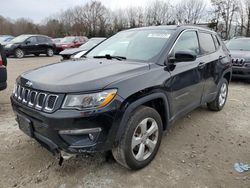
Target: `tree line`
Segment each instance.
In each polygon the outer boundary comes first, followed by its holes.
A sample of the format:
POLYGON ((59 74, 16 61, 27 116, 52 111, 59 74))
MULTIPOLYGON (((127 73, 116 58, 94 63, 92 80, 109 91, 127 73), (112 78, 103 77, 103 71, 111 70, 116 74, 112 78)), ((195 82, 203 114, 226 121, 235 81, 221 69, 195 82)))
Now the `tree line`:
POLYGON ((53 37, 63 37, 69 35, 84 35, 88 37, 99 36, 110 36, 119 31, 126 29, 146 26, 159 25, 192 24, 205 25, 217 31, 223 38, 227 39, 236 36, 250 36, 250 0, 211 0, 208 2, 201 0, 181 0, 174 4, 167 0, 153 0, 150 4, 143 6, 123 8, 125 9, 112 10, 100 2, 102 1, 92 0, 85 4, 68 9, 46 18, 40 24, 35 24, 32 20, 24 18, 13 20, 0 16, 0 34, 8 34, 16 36, 22 34, 44 34, 53 37))

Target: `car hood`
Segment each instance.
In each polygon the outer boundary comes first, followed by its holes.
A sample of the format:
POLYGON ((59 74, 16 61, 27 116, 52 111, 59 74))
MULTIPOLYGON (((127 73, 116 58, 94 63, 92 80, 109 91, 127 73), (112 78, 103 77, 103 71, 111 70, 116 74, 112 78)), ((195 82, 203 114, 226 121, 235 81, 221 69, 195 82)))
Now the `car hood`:
POLYGON ((231 57, 234 58, 241 58, 248 59, 250 62, 250 51, 246 51, 234 50, 230 50, 231 57))
POLYGON ((18 81, 21 85, 25 86, 28 81, 31 82, 34 89, 46 91, 50 92, 59 93, 79 92, 100 90, 104 88, 110 84, 114 82, 140 74, 145 71, 149 71, 150 65, 149 63, 145 63, 122 61, 115 60, 97 59, 83 59, 85 60, 73 61, 67 61, 53 64, 49 65, 27 72, 23 74, 19 77, 18 81))
POLYGON ((71 55, 85 50, 82 48, 72 48, 70 49, 66 49, 61 52, 60 51, 60 55, 71 55))

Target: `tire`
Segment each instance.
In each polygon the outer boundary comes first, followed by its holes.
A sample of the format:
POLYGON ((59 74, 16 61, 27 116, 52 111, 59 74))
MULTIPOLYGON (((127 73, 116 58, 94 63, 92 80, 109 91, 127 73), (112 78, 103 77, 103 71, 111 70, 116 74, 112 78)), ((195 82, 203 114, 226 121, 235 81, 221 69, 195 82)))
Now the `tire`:
POLYGON ((219 90, 215 100, 209 103, 207 103, 208 109, 214 111, 221 111, 225 105, 228 95, 228 82, 224 77, 220 83, 219 88, 219 90))
POLYGON ((34 54, 36 57, 39 57, 40 55, 41 54, 38 53, 34 54))
POLYGON ((23 56, 25 55, 23 50, 19 48, 18 47, 15 51, 15 57, 20 59, 21 58, 25 57, 23 56))
POLYGON ((53 57, 54 55, 54 50, 52 48, 48 48, 47 51, 46 55, 49 57, 53 57))
POLYGON ((125 167, 133 170, 137 170, 143 168, 149 164, 154 158, 159 148, 161 141, 162 136, 163 128, 161 117, 158 112, 154 109, 146 106, 141 106, 136 109, 132 114, 128 120, 125 132, 120 141, 116 147, 112 149, 112 153, 116 161, 120 164, 125 167), (151 133, 148 132, 152 129, 151 133))

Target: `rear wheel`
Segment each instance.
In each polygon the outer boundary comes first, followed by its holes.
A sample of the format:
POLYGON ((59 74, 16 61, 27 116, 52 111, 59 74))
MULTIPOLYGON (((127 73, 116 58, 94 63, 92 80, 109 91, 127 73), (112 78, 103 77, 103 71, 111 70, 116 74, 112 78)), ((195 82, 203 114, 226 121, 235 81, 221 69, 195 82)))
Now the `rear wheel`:
POLYGON ((18 49, 15 50, 15 57, 18 58, 23 58, 24 56, 24 51, 23 50, 18 48, 18 49))
POLYGON ((54 54, 54 52, 52 48, 48 48, 47 51, 46 55, 49 57, 52 57, 54 54))
POLYGON ((129 119, 127 125, 125 132, 117 147, 112 150, 113 155, 117 162, 123 166, 127 168, 137 170, 135 169, 140 169, 148 165, 154 158, 159 148, 161 141, 163 129, 162 122, 161 118, 159 114, 155 109, 148 107, 142 106, 137 109, 129 119))
POLYGON ((222 110, 225 105, 227 99, 228 93, 228 81, 224 78, 223 78, 220 84, 219 91, 215 100, 209 103, 207 103, 208 108, 213 111, 218 111, 222 110))

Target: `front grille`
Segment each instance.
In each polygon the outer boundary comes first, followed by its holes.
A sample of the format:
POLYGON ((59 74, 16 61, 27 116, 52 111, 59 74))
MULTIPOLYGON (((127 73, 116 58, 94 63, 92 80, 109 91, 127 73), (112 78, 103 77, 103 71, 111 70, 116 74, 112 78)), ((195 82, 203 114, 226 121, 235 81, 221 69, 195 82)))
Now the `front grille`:
POLYGON ((243 58, 233 58, 232 61, 233 66, 237 66, 242 67, 245 63, 245 59, 243 58))
POLYGON ((32 89, 26 88, 19 85, 18 85, 14 87, 13 96, 17 101, 31 108, 33 108, 42 111, 49 112, 53 112, 55 109, 56 104, 59 96, 55 94, 50 94, 42 92, 37 91, 32 89))

